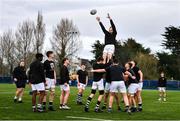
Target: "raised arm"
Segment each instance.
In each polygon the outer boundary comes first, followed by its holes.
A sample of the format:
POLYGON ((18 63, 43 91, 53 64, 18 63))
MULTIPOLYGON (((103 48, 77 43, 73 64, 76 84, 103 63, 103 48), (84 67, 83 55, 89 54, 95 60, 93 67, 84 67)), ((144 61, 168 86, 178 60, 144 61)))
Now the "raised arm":
POLYGON ((105 28, 101 21, 100 22, 100 17, 96 17, 96 19, 99 23, 101 28, 104 33, 105 34, 109 32, 105 29, 105 28))
POLYGON ((94 70, 91 70, 91 72, 95 72, 100 73, 106 72, 106 70, 104 69, 98 69, 94 70))
POLYGON ((112 18, 111 18, 109 13, 108 12, 107 17, 110 21, 111 26, 113 30, 113 33, 116 34, 117 34, 117 31, 113 21, 112 18))

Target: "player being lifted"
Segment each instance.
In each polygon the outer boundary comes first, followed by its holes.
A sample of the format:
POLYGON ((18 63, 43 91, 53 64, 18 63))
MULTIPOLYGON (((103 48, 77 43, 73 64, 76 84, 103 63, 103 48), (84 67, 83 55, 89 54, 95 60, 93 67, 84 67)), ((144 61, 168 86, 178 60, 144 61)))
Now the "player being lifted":
POLYGON ((108 63, 112 57, 115 51, 116 37, 117 33, 116 28, 109 14, 108 13, 107 17, 110 21, 111 26, 108 31, 106 30, 104 26, 100 20, 100 17, 96 17, 96 18, 100 25, 103 32, 104 32, 105 36, 105 46, 103 51, 103 55, 104 63, 108 63))
POLYGON ((84 64, 81 64, 81 69, 77 71, 77 78, 76 76, 78 84, 77 85, 78 89, 77 100, 77 104, 78 104, 82 105, 83 103, 82 104, 82 99, 83 93, 88 82, 88 74, 86 70, 85 71, 86 67, 84 64))
MULTIPOLYGON (((100 108, 100 104, 104 94, 104 90, 103 75, 105 73, 95 73, 97 72, 93 73, 93 81, 91 93, 88 98, 84 109, 86 111, 84 112, 89 112, 89 105, 96 92, 97 88, 99 92, 99 94, 98 101, 97 101, 95 109, 95 112, 101 112, 100 108)), ((93 65, 93 69, 102 69, 104 68, 103 59, 104 58, 100 57, 96 60, 98 61, 94 64, 93 65)))
POLYGON ((55 64, 53 60, 54 59, 54 55, 52 51, 48 51, 46 54, 46 56, 49 58, 44 62, 44 66, 46 81, 46 91, 43 101, 43 107, 45 111, 46 109, 46 102, 47 98, 46 100, 48 93, 48 91, 50 91, 49 100, 49 105, 48 109, 51 111, 54 111, 53 104, 55 93, 56 76, 55 68, 55 64))

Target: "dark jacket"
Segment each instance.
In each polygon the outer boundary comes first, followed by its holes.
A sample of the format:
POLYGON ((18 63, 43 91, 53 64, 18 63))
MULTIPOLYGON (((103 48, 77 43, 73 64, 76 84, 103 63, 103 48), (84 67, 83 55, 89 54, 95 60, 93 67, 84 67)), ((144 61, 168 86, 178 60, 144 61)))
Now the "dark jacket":
POLYGON ((59 83, 61 84, 59 85, 63 85, 65 83, 69 83, 69 79, 70 80, 68 68, 64 65, 63 65, 60 71, 60 76, 61 78, 59 83))
POLYGON ((43 64, 41 61, 37 60, 36 60, 30 64, 29 77, 29 79, 30 83, 34 84, 38 84, 44 82, 45 82, 45 76, 43 64))
POLYGON ((167 81, 165 77, 160 77, 158 81, 158 87, 166 87, 167 81))
POLYGON ((111 44, 116 45, 116 37, 117 33, 116 28, 112 20, 110 20, 110 23, 113 30, 113 33, 110 33, 107 31, 102 23, 103 22, 99 22, 100 25, 105 35, 105 45, 111 44))
POLYGON ((17 66, 14 70, 13 73, 13 79, 15 78, 18 80, 16 81, 26 82, 27 78, 26 71, 24 67, 17 66))

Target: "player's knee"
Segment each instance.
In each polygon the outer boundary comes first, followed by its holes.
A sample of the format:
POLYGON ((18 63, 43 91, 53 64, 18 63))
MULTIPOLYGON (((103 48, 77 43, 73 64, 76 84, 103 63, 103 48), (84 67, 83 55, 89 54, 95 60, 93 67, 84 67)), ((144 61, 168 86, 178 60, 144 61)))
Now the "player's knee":
POLYGON ((99 93, 99 95, 104 95, 104 90, 100 90, 99 93))
POLYGON ((129 93, 130 97, 134 98, 132 97, 134 97, 134 93, 130 93, 130 95, 129 93))
POLYGON ((96 93, 96 90, 91 90, 91 93, 94 94, 96 93))

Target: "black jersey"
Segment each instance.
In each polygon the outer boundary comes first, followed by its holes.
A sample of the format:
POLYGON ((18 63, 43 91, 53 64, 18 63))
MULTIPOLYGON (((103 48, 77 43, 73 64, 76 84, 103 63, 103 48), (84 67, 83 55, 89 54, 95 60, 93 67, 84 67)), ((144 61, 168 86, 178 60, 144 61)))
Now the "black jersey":
POLYGON ((158 81, 158 87, 166 87, 167 81, 165 77, 160 77, 158 81))
POLYGON ((54 61, 45 60, 47 61, 44 62, 44 66, 45 74, 47 78, 54 79, 55 77, 54 78, 55 65, 54 61))
POLYGON ((85 84, 86 84, 86 78, 88 75, 87 71, 79 70, 77 72, 79 82, 85 84))
MULTIPOLYGON (((110 70, 106 70, 106 72, 105 78, 107 83, 110 83, 111 81, 111 79, 110 72, 107 72, 108 71, 110 70)), ((113 64, 110 62, 106 64, 105 63, 105 68, 107 68, 111 66, 113 64)))
POLYGON ((107 68, 106 69, 106 73, 107 71, 110 75, 111 82, 112 81, 123 81, 124 79, 123 74, 125 71, 125 70, 122 66, 118 65, 113 65, 107 68))
POLYGON ((110 20, 110 23, 112 27, 113 31, 113 33, 110 33, 106 30, 104 26, 101 22, 99 23, 105 35, 105 45, 111 44, 115 45, 116 43, 116 37, 117 33, 116 28, 112 20, 110 20))
POLYGON ((15 68, 13 72, 13 78, 15 78, 20 82, 24 82, 25 83, 27 79, 26 71, 24 67, 21 67, 19 66, 15 68))
POLYGON ((140 69, 136 66, 135 65, 132 69, 135 74, 136 78, 139 83, 140 80, 140 74, 139 73, 140 69))
POLYGON ((37 60, 33 62, 30 64, 29 77, 29 79, 32 84, 38 84, 44 82, 45 82, 45 77, 43 63, 40 62, 42 61, 37 60))
POLYGON ((60 81, 60 85, 64 84, 65 83, 69 83, 70 77, 69 76, 69 72, 68 68, 64 65, 63 65, 60 71, 60 77, 61 77, 60 81))
MULTIPOLYGON (((103 72, 101 73, 94 72, 93 75, 93 81, 98 82, 96 81, 100 81, 103 77, 104 72, 103 74, 103 72)), ((94 65, 93 63, 93 68, 94 70, 99 69, 105 69, 105 65, 104 64, 100 64, 96 63, 94 65)))
MULTIPOLYGON (((128 77, 128 84, 136 83, 140 82, 135 78, 136 79, 134 79, 130 77, 128 77)), ((137 77, 136 76, 133 70, 131 69, 129 69, 128 72, 130 72, 132 76, 134 76, 137 77)))

